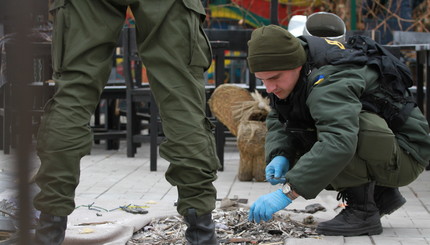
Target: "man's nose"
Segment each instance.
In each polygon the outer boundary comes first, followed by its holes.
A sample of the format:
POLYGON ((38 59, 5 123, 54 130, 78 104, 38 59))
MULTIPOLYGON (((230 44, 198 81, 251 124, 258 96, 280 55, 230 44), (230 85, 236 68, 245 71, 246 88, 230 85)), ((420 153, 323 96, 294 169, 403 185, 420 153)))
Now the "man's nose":
POLYGON ((266 84, 264 84, 266 88, 266 92, 268 93, 272 93, 276 88, 276 87, 275 85, 264 83, 266 84))

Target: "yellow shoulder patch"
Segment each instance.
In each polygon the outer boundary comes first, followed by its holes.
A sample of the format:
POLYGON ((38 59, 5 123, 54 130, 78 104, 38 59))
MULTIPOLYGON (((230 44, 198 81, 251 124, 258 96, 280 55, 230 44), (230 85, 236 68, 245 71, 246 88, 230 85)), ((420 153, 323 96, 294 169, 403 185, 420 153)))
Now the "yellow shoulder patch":
POLYGON ((339 47, 341 49, 345 49, 344 45, 341 43, 342 42, 326 39, 324 39, 327 43, 331 45, 335 45, 339 47))

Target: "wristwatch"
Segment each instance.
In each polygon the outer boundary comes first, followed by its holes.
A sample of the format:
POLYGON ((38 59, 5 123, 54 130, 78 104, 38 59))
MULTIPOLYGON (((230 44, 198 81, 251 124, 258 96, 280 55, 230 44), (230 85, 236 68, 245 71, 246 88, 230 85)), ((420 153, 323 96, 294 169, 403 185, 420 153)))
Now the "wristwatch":
POLYGON ((296 199, 298 196, 293 190, 289 184, 287 183, 285 183, 282 188, 282 192, 289 198, 292 200, 296 199))

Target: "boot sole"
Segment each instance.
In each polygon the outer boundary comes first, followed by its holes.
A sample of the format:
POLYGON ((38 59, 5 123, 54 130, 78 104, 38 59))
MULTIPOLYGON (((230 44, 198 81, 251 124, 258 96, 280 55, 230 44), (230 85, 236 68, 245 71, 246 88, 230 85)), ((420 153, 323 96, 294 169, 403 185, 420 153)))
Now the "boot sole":
POLYGON ((396 202, 392 203, 391 204, 391 205, 383 210, 380 210, 380 216, 383 217, 385 215, 389 215, 397 210, 401 207, 406 203, 406 199, 402 197, 401 199, 396 202))
POLYGON ((363 228, 357 229, 352 229, 348 230, 348 229, 340 231, 338 230, 322 229, 319 227, 317 227, 316 232, 319 234, 330 236, 346 236, 346 237, 350 236, 354 236, 369 235, 369 236, 374 235, 378 235, 382 233, 383 229, 381 224, 379 222, 379 224, 371 226, 367 226, 363 228))

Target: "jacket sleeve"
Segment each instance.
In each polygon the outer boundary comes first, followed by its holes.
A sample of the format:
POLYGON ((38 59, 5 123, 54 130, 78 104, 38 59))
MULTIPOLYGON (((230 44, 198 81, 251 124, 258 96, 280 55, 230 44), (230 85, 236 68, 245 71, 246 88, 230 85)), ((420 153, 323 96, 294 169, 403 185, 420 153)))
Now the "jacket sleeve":
POLYGON ((378 74, 367 67, 357 67, 353 68, 345 66, 325 66, 320 68, 315 77, 320 75, 324 76, 324 80, 313 87, 310 92, 306 102, 310 110, 310 114, 314 120, 317 131, 317 141, 313 146, 310 151, 306 153, 298 160, 293 169, 288 172, 286 176, 287 180, 296 191, 300 195, 307 199, 315 198, 322 190, 328 186, 350 161, 355 153, 358 139, 359 123, 359 115, 362 106, 359 99, 366 87, 367 81, 376 80, 378 74))
POLYGON ((430 159, 430 141, 429 126, 427 121, 425 117, 419 108, 420 107, 416 107, 411 113, 405 124, 400 128, 399 132, 396 133, 396 137, 400 146, 406 151, 412 155, 422 166, 428 166, 430 159))
POLYGON ((276 156, 284 156, 292 163, 294 160, 296 151, 294 146, 293 139, 285 130, 282 124, 279 120, 276 110, 272 109, 267 117, 266 121, 267 131, 265 143, 265 152, 266 164, 270 163, 271 160, 276 156))

